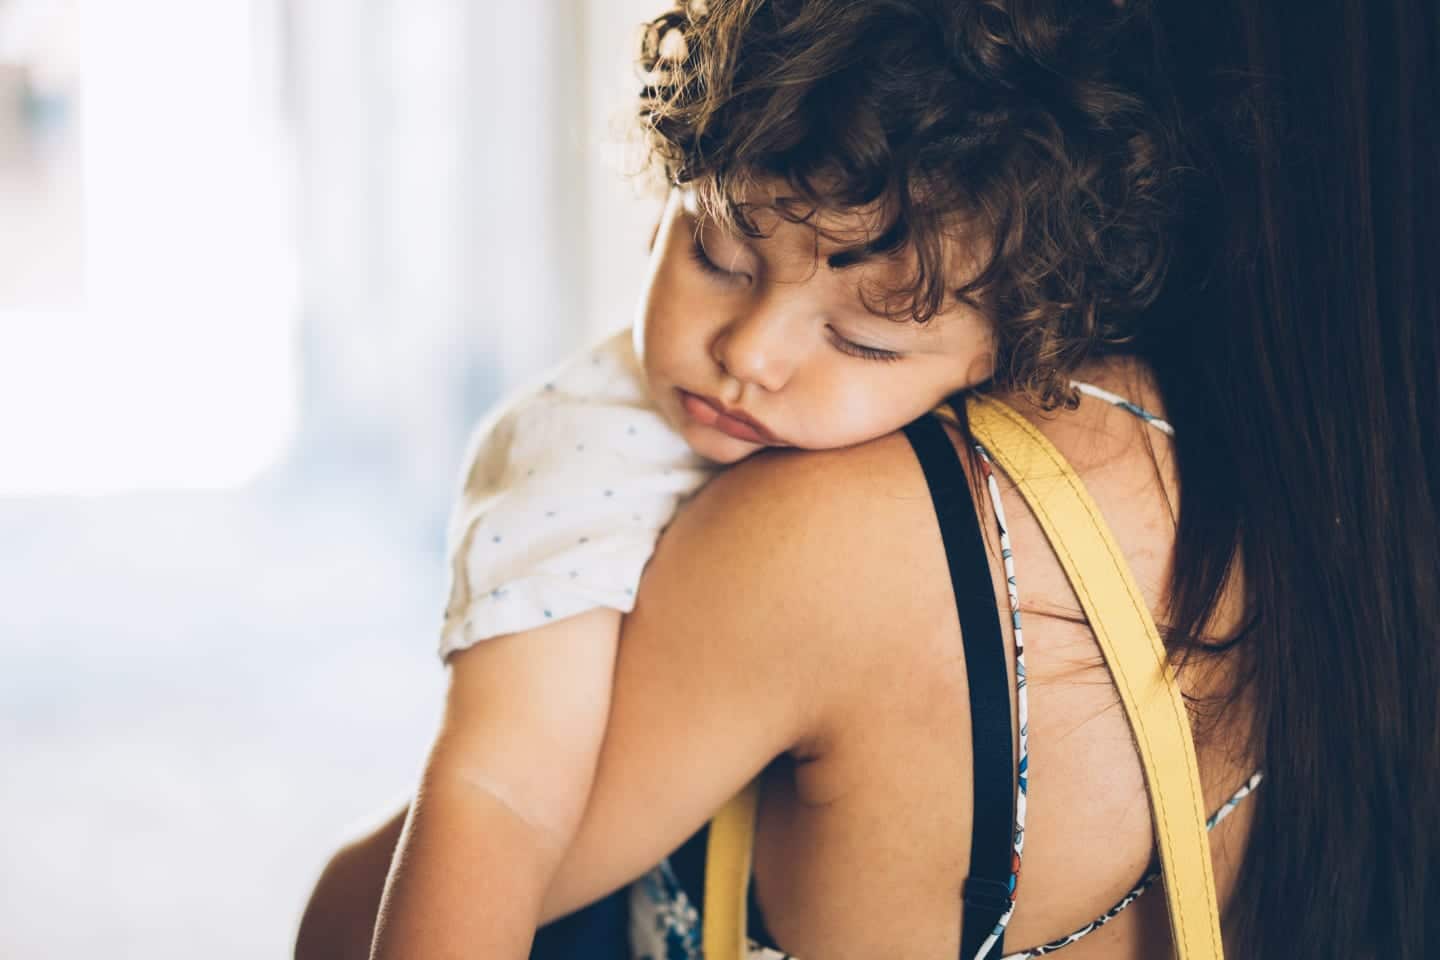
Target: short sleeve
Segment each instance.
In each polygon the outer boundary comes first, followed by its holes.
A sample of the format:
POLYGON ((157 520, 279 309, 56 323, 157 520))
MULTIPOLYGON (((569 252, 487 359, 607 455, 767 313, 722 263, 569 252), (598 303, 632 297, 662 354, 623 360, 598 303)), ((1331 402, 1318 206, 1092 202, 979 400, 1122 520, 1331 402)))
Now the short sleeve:
POLYGON ((522 631, 597 608, 631 611, 639 578, 659 536, 680 503, 702 485, 714 468, 692 451, 653 406, 627 328, 572 359, 541 382, 501 406, 474 430, 448 532, 449 590, 440 647, 442 657, 490 637, 522 631))

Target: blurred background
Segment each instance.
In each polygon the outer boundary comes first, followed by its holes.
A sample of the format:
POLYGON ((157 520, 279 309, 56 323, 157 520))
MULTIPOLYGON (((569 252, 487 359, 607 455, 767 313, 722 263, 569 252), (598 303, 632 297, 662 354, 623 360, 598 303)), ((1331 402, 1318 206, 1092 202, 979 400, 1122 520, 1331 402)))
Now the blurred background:
POLYGON ((410 791, 438 715, 444 675, 434 654, 445 593, 444 525, 470 426, 502 392, 630 317, 657 202, 631 177, 623 148, 638 27, 664 0, 0 0, 0 958, 288 957, 303 902, 325 859, 344 837, 395 808, 410 791))

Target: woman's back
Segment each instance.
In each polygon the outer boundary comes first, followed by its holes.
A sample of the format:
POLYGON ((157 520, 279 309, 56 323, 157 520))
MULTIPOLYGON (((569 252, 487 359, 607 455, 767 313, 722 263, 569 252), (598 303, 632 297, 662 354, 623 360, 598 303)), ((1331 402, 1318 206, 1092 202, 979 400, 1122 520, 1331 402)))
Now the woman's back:
MULTIPOLYGON (((961 637, 935 518, 912 453, 902 439, 849 455, 865 458, 865 482, 906 495, 872 498, 892 535, 875 538, 863 565, 877 577, 887 568, 900 572, 896 590, 876 590, 896 611, 897 631, 867 638, 845 636, 856 647, 845 668, 820 681, 840 704, 828 733, 798 758, 772 766, 765 779, 757 830, 756 887, 769 931, 783 948, 801 958, 953 955, 958 945, 961 889, 970 865, 971 721, 961 637)), ((1040 945, 1083 926, 1117 903, 1150 868, 1155 850, 1141 765, 1118 696, 1062 568, 1023 501, 998 474, 1020 596, 1029 696, 1029 775, 1025 851, 1015 910, 1006 934, 1007 953, 1040 945)), ((1162 623, 1178 492, 1166 437, 1126 411, 1088 398, 1076 410, 1045 414, 1009 397, 1071 462, 1104 514, 1158 620, 1162 623)), ((1073 958, 1163 955, 1168 936, 1164 897, 1143 897, 1102 929, 1064 949, 1073 958)), ((1243 742, 1244 707, 1236 705, 1196 744, 1208 808, 1216 809, 1255 771, 1253 758, 1232 755, 1226 744, 1243 742)), ((1239 866, 1250 819, 1243 803, 1212 836, 1218 890, 1223 906, 1239 866)), ((1159 400, 1138 365, 1117 361, 1082 371, 1080 377, 1158 412, 1159 400)), ((1226 664, 1195 664, 1180 675, 1185 693, 1205 698, 1222 692, 1226 664)), ((993 512, 981 501, 997 609, 1008 603, 993 512)), ((1216 626, 1227 631, 1239 621, 1239 597, 1227 598, 1216 626)), ((1013 680, 1013 634, 1005 627, 1013 680)), ((964 441, 952 430, 957 453, 964 455, 964 441)))

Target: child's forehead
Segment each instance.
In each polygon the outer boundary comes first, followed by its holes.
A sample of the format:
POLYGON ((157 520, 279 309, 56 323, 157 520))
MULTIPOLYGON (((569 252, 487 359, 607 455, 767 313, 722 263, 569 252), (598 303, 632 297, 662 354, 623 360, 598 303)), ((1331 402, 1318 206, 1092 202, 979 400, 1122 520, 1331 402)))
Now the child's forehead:
MULTIPOLYGON (((904 289, 916 281, 917 256, 912 242, 893 243, 890 233, 895 227, 893 208, 884 200, 862 207, 812 207, 804 205, 782 184, 772 182, 749 188, 735 198, 761 237, 745 239, 762 259, 811 271, 822 264, 851 282, 875 289, 904 289), (795 223, 796 210, 804 217, 795 223)), ((973 225, 957 221, 939 237, 944 272, 957 278, 972 275, 980 263, 973 225)), ((700 223, 708 220, 704 203, 694 189, 682 189, 681 206, 700 223)))
MULTIPOLYGON (((845 273, 858 282, 860 273, 875 281, 880 274, 898 280, 913 267, 914 251, 907 245, 886 244, 884 234, 894 224, 877 205, 861 209, 815 208, 783 193, 760 195, 748 193, 737 201, 749 225, 743 231, 734 224, 724 224, 726 234, 741 240, 765 261, 811 270, 821 265, 845 273), (744 235, 752 227, 757 236, 744 235)), ((694 195, 684 202, 685 209, 700 223, 713 221, 694 195)))
MULTIPOLYGON (((794 239, 803 235, 809 237, 809 251, 824 256, 851 250, 873 242, 892 226, 893 218, 888 204, 883 200, 861 207, 818 206, 795 195, 779 184, 766 183, 747 188, 726 199, 741 209, 763 239, 794 239)), ((693 187, 681 190, 682 205, 686 212, 696 217, 706 216, 707 211, 693 187)))

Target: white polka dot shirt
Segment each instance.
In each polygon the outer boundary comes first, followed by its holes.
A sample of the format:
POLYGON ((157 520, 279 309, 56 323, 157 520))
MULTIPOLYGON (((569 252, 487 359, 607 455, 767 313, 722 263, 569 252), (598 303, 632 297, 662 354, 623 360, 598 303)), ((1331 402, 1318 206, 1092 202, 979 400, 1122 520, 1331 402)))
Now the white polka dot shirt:
POLYGON ((459 499, 451 515, 448 537, 450 588, 440 647, 442 658, 490 637, 521 631, 600 607, 630 612, 642 570, 679 503, 711 477, 716 468, 693 452, 652 406, 628 328, 571 359, 537 385, 510 399, 478 425, 471 438, 459 499))

